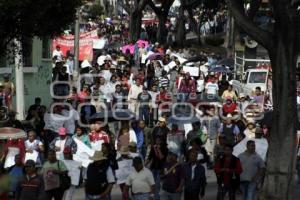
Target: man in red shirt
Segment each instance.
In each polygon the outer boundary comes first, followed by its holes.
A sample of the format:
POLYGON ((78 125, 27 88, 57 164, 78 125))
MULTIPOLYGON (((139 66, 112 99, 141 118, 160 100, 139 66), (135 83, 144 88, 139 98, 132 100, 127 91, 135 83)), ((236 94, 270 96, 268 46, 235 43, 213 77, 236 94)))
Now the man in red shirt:
POLYGON ((226 116, 228 114, 232 114, 232 116, 237 109, 237 104, 231 99, 233 98, 228 97, 226 100, 225 105, 224 103, 222 110, 223 108, 223 115, 226 116))
POLYGON ((167 92, 167 90, 163 87, 160 88, 160 92, 156 97, 156 103, 158 106, 159 113, 166 114, 168 115, 170 112, 169 108, 172 103, 172 99, 171 94, 167 92))
POLYGON ((98 141, 102 141, 102 143, 110 143, 109 135, 104 131, 102 129, 103 125, 100 121, 96 121, 94 125, 94 130, 89 133, 89 136, 91 143, 94 143, 98 141))
POLYGON ((214 171, 215 171, 217 177, 218 187, 217 199, 220 200, 226 199, 225 198, 227 191, 229 194, 229 200, 235 200, 235 193, 239 186, 240 182, 240 174, 242 173, 242 169, 241 164, 239 158, 236 157, 232 154, 233 148, 231 145, 226 145, 224 151, 224 156, 217 158, 217 161, 214 167, 214 171))

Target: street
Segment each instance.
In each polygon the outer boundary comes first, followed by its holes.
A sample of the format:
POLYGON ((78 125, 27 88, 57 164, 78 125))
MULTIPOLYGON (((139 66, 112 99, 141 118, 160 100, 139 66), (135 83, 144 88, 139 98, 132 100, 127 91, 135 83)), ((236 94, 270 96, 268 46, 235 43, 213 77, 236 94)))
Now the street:
MULTIPOLYGON (((207 177, 207 181, 206 194, 204 199, 202 200, 214 200, 216 199, 217 191, 216 177, 213 171, 209 170, 208 173, 207 177)), ((114 185, 112 193, 112 199, 110 200, 121 200, 121 193, 120 188, 116 185, 114 185)), ((74 195, 73 200, 83 200, 84 198, 84 189, 82 188, 78 189, 77 189, 74 195)), ((300 185, 295 183, 294 185, 293 183, 294 191, 293 200, 299 200, 300 192, 299 187, 300 185)), ((237 195, 237 199, 235 200, 242 200, 242 198, 241 194, 238 193, 237 195)))

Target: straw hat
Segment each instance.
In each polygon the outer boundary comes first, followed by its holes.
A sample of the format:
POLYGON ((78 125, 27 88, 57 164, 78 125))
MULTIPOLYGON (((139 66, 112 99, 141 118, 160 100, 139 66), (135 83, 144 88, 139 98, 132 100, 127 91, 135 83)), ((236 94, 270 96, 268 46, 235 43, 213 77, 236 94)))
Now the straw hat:
POLYGON ((120 149, 119 153, 122 155, 129 155, 129 147, 127 146, 122 146, 120 149))
POLYGON ((162 122, 166 123, 166 118, 162 117, 159 117, 158 121, 161 122, 162 122))
POLYGON ((108 158, 104 156, 102 151, 95 151, 94 155, 91 157, 90 158, 91 160, 96 161, 106 160, 108 158))
POLYGON ((247 126, 251 124, 255 126, 256 125, 254 120, 252 119, 248 119, 247 122, 247 126))
POLYGON ((116 61, 121 62, 128 62, 125 58, 124 56, 120 56, 118 60, 116 61))

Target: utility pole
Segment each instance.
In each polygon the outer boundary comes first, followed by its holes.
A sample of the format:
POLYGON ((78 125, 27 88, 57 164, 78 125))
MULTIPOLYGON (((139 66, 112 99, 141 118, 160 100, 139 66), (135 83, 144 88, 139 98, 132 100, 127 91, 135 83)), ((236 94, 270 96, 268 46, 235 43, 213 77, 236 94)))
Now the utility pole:
POLYGON ((15 70, 16 90, 16 110, 17 114, 16 116, 18 120, 24 120, 25 116, 25 105, 24 86, 24 82, 23 65, 23 61, 21 41, 17 39, 14 40, 15 44, 15 70))
POLYGON ((74 78, 74 82, 76 82, 79 74, 79 50, 80 30, 80 8, 77 8, 76 17, 75 26, 75 30, 74 47, 74 78))

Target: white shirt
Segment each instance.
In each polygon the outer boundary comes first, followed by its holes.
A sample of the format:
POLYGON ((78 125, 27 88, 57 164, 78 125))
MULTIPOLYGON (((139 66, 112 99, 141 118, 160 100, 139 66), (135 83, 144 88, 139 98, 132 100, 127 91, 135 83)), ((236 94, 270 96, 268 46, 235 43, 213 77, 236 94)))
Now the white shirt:
POLYGON ((39 140, 36 139, 32 142, 31 142, 28 140, 25 141, 25 146, 26 150, 38 150, 39 146, 44 144, 39 140))
POLYGON ((112 75, 110 71, 108 70, 102 70, 101 75, 102 73, 103 78, 107 81, 110 81, 112 75))
POLYGON ((141 193, 147 193, 151 192, 151 186, 153 186, 155 184, 154 179, 152 172, 148 169, 144 167, 140 172, 138 172, 135 170, 132 171, 134 172, 131 172, 126 181, 126 185, 130 186, 132 187, 132 191, 134 194, 141 193))
POLYGON ((55 147, 61 148, 60 149, 60 150, 56 152, 56 158, 60 160, 63 160, 63 151, 65 146, 66 140, 66 138, 63 140, 60 139, 55 142, 55 147))
POLYGON ((150 94, 151 98, 152 109, 153 108, 157 108, 158 106, 156 103, 156 99, 159 93, 160 92, 156 92, 151 91, 147 92, 150 94))
POLYGON ((218 90, 219 90, 218 84, 214 83, 207 83, 205 89, 206 87, 207 92, 206 90, 207 94, 209 94, 216 95, 218 90))
POLYGON ((71 75, 73 75, 74 67, 74 61, 72 60, 68 60, 70 59, 67 60, 65 65, 67 66, 67 71, 66 72, 71 75))
POLYGON ((197 80, 197 92, 202 92, 204 89, 204 80, 197 80))
POLYGON ((58 133, 59 128, 64 126, 65 121, 65 117, 61 115, 57 114, 47 113, 45 113, 44 118, 45 125, 44 129, 47 130, 51 130, 57 133, 58 133))
POLYGON ((62 115, 66 117, 66 120, 64 126, 66 129, 66 133, 70 134, 74 134, 75 132, 75 127, 76 129, 75 122, 78 121, 80 119, 79 114, 75 109, 71 109, 70 111, 66 110, 62 110, 62 115))
POLYGON ((56 56, 58 60, 62 60, 63 56, 63 52, 61 50, 59 51, 55 49, 52 54, 52 58, 56 56))
POLYGON ((142 85, 138 86, 134 84, 135 85, 132 85, 129 91, 128 98, 128 100, 132 99, 137 100, 138 96, 142 91, 143 86, 142 85))

